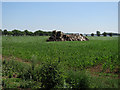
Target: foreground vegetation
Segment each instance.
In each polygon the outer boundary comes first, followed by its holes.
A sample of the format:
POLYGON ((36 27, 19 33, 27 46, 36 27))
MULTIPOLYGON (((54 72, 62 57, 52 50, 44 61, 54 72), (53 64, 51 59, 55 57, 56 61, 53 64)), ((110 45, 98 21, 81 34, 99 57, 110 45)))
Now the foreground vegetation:
POLYGON ((62 88, 94 88, 117 88, 118 86, 118 75, 120 70, 119 67, 120 63, 118 59, 118 38, 116 37, 87 37, 91 40, 89 41, 82 42, 78 41, 74 41, 70 42, 69 41, 59 42, 46 42, 47 36, 21 36, 15 37, 7 36, 3 36, 2 40, 2 44, 3 66, 3 88, 62 88), (91 68, 97 66, 97 65, 101 65, 102 70, 99 73, 99 68, 97 76, 91 74, 89 70, 89 68, 91 68), (107 78, 105 77, 103 76, 107 76, 107 78))

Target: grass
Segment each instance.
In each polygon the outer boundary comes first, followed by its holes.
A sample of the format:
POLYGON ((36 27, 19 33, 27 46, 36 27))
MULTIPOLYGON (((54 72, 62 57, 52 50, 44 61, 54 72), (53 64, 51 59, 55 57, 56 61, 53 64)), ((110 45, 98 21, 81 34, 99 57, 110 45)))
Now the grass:
MULTIPOLYGON (((118 54, 118 37, 87 37, 91 40, 87 41, 75 41, 53 42, 46 42, 46 38, 47 39, 49 38, 45 36, 19 36, 15 37, 9 36, 3 36, 2 39, 2 52, 3 58, 6 57, 13 57, 11 58, 12 60, 14 59, 19 61, 20 58, 23 62, 19 62, 22 64, 28 65, 28 69, 26 65, 26 70, 29 70, 29 65, 30 67, 35 66, 37 69, 37 65, 42 65, 42 63, 46 63, 47 61, 56 62, 60 62, 61 66, 62 69, 64 73, 68 72, 69 72, 69 70, 75 71, 76 73, 80 71, 82 72, 85 69, 91 67, 93 67, 97 65, 102 64, 103 73, 107 68, 108 70, 109 68, 110 72, 114 72, 115 69, 119 67, 118 54), (24 64, 22 63, 27 61, 31 64, 25 63, 24 64), (32 64, 34 63, 35 65, 32 64)), ((112 78, 108 79, 97 77, 92 77, 92 75, 90 80, 92 84, 89 85, 91 89, 96 87, 100 88, 106 88, 104 87, 110 88, 114 87, 114 88, 118 87, 116 79, 112 78), (97 79, 97 80, 95 80, 93 79, 97 79), (99 80, 99 82, 97 81, 98 80, 99 80)), ((23 68, 22 67, 24 66, 18 64, 18 66, 16 66, 16 62, 14 63, 9 63, 10 66, 20 69, 19 67, 23 68)), ((22 73, 18 73, 21 71, 16 69, 16 71, 11 70, 13 74, 15 72, 16 72, 20 75, 21 74, 22 76, 22 73)), ((3 64, 3 71, 6 66, 6 64, 3 64)), ((67 74, 63 74, 66 76, 64 77, 69 77, 69 75, 67 74)), ((4 76, 8 76, 10 75, 6 75, 4 76)), ((5 71, 8 72, 9 70, 5 71)), ((69 87, 70 85, 66 86, 69 87)))
MULTIPOLYGON (((69 65, 70 67, 74 67, 83 68, 95 65, 99 63, 108 62, 105 64, 112 64, 113 62, 115 63, 114 67, 117 63, 118 55, 118 41, 117 37, 89 37, 90 39, 90 41, 84 42, 80 42, 76 41, 72 42, 64 41, 66 42, 48 42, 44 41, 49 37, 33 37, 27 36, 29 37, 23 36, 25 37, 3 37, 3 50, 2 52, 3 56, 11 56, 23 59, 24 60, 29 61, 33 59, 39 60, 39 62, 42 62, 47 60, 48 59, 60 59, 60 61, 64 62, 65 65, 69 65)), ((105 65, 104 66, 106 69, 105 65)))

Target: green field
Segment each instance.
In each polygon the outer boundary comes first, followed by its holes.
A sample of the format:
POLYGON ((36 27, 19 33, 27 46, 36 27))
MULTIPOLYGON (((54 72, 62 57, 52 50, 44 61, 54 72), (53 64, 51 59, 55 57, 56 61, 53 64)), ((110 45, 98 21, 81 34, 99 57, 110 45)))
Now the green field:
MULTIPOLYGON (((46 87, 46 84, 43 82, 49 82, 49 80, 45 79, 42 80, 43 77, 47 77, 47 75, 45 70, 48 70, 48 72, 52 73, 51 76, 54 76, 52 72, 47 69, 50 67, 55 67, 55 64, 57 68, 55 68, 56 72, 59 77, 57 77, 57 82, 53 79, 54 83, 55 82, 53 86, 56 88, 62 87, 67 88, 81 88, 81 86, 87 87, 90 88, 117 88, 118 86, 118 75, 120 70, 119 69, 118 50, 118 37, 88 37, 90 41, 66 41, 50 42, 46 42, 47 36, 3 36, 2 39, 2 45, 3 67, 3 88, 37 88, 46 87), (95 67, 96 67, 99 66, 98 71, 94 72, 95 67), (46 76, 42 76, 40 73, 44 73, 46 76), (61 73, 59 76, 59 72, 61 73), (45 69, 42 71, 40 70, 45 69), (84 82, 81 81, 83 80, 84 82)), ((54 78, 56 77, 51 77, 54 78)))

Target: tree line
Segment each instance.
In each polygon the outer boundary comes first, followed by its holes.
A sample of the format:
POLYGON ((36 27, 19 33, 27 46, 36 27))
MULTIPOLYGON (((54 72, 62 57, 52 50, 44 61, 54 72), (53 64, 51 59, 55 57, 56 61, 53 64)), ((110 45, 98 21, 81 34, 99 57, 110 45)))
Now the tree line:
MULTIPOLYGON (((120 35, 120 34, 116 33, 111 33, 103 32, 101 35, 100 31, 96 31, 96 34, 98 36, 102 36, 100 35, 107 36, 111 36, 116 35, 120 35)), ((96 35, 93 33, 91 33, 91 37, 92 36, 96 35)))
POLYGON ((16 29, 11 31, 6 30, 6 29, 2 31, 0 28, 0 35, 5 35, 5 36, 9 35, 10 36, 51 36, 52 32, 48 31, 50 32, 47 32, 40 30, 33 32, 26 30, 23 31, 17 30, 16 29))
MULTIPOLYGON (((0 29, 0 35, 3 35, 8 36, 6 35, 13 36, 51 36, 52 34, 52 32, 51 31, 47 32, 46 31, 38 30, 34 32, 33 32, 26 30, 22 31, 14 29, 15 30, 9 31, 5 29, 5 30, 0 29)), ((91 36, 95 36, 95 35, 99 36, 104 35, 102 36, 107 36, 120 35, 120 34, 116 33, 111 33, 103 32, 101 35, 100 31, 96 31, 96 34, 92 33, 91 32, 91 36)), ((86 36, 87 36, 87 35, 86 34, 86 36)))

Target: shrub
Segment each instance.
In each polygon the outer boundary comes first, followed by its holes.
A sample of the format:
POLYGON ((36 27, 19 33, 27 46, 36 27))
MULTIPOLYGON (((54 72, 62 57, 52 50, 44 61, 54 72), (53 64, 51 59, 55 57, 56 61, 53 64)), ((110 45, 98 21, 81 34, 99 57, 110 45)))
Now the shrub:
POLYGON ((39 65, 35 67, 33 73, 33 80, 36 81, 41 81, 41 74, 40 76, 41 72, 41 65, 39 65))
POLYGON ((49 88, 50 89, 55 87, 56 85, 59 86, 63 85, 63 75, 61 70, 60 72, 59 64, 57 63, 51 62, 53 63, 49 62, 47 64, 43 64, 42 68, 41 69, 41 79, 42 87, 45 88, 49 88))
POLYGON ((26 80, 20 83, 20 88, 32 88, 35 84, 35 82, 34 81, 26 80))
POLYGON ((108 35, 112 37, 113 34, 112 33, 108 33, 108 35))
POLYGON ((79 89, 82 88, 89 88, 90 84, 90 80, 89 77, 84 73, 86 72, 80 71, 82 72, 69 71, 68 73, 68 77, 66 79, 66 83, 69 83, 70 86, 68 87, 73 88, 79 89))

